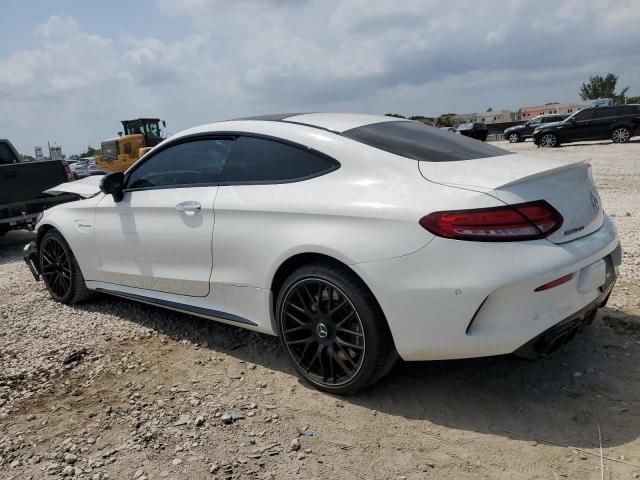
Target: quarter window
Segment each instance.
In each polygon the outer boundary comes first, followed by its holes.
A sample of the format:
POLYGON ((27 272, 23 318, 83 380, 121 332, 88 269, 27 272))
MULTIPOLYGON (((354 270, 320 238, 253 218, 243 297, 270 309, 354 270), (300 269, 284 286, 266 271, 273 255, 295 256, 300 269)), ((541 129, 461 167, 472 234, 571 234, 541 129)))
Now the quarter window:
POLYGON ((220 182, 223 168, 236 140, 230 138, 224 139, 206 139, 192 141, 171 146, 157 153, 132 171, 127 181, 127 189, 142 189, 158 187, 173 187, 204 185, 216 184, 220 182))
POLYGON ((332 159, 316 152, 280 142, 268 139, 246 136, 238 139, 224 168, 223 181, 227 183, 273 183, 293 181, 321 175, 338 168, 339 164, 332 159))

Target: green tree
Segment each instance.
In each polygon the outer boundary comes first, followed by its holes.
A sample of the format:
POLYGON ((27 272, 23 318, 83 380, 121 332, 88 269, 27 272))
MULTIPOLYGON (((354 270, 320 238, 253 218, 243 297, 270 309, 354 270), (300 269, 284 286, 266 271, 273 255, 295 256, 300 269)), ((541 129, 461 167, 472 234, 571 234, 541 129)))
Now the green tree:
POLYGON ((79 157, 87 157, 96 156, 101 154, 101 150, 96 148, 94 148, 89 145, 88 144, 86 152, 79 154, 79 157))
POLYGON ((588 82, 581 85, 579 93, 582 100, 591 100, 601 98, 613 98, 616 103, 624 103, 624 97, 629 88, 629 86, 623 88, 618 95, 615 91, 618 80, 618 76, 609 72, 607 75, 603 77, 599 75, 590 76, 588 82))
POLYGON ((406 117, 400 114, 396 113, 386 113, 385 116, 388 116, 398 118, 406 118, 406 117))
POLYGON ((436 126, 443 127, 452 127, 456 126, 453 117, 454 114, 450 113, 446 114, 444 114, 440 116, 436 119, 436 126))
POLYGON ((626 98, 626 103, 631 104, 640 104, 640 96, 630 96, 626 98))

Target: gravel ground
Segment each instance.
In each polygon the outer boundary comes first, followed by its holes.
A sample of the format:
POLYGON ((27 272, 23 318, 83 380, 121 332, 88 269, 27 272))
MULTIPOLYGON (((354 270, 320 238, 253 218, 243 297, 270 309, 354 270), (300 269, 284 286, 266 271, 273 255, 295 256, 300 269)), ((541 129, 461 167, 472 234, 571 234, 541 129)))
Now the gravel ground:
POLYGON ((299 381, 274 338, 123 300, 100 296, 81 306, 67 307, 51 302, 41 283, 35 283, 21 260, 21 247, 33 237, 28 232, 12 232, 0 240, 0 479, 63 478, 94 479, 309 478, 580 479, 601 478, 597 435, 601 427, 606 479, 640 478, 640 207, 640 140, 622 146, 603 142, 567 146, 550 151, 537 149, 529 142, 507 147, 530 155, 548 155, 562 160, 590 158, 606 211, 615 219, 624 246, 622 274, 608 305, 589 329, 556 354, 535 363, 504 357, 459 361, 400 364, 382 382, 358 396, 340 398, 318 392, 299 381))

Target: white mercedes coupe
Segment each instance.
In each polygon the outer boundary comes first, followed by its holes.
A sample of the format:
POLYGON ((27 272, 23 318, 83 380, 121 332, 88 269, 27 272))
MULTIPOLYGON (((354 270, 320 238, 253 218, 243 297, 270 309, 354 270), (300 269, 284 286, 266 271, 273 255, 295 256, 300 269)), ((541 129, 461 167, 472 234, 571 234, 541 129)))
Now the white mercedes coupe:
POLYGON ((399 357, 407 361, 462 358, 515 353, 527 357, 542 356, 556 349, 593 321, 597 309, 605 304, 616 280, 622 255, 616 229, 604 212, 588 163, 526 157, 413 121, 374 115, 313 113, 262 116, 215 123, 183 131, 160 143, 126 171, 100 177, 99 189, 95 177, 59 186, 50 193, 74 191, 85 198, 48 209, 37 222, 37 240, 25 247, 25 259, 37 279, 43 280, 54 301, 70 304, 86 300, 93 290, 278 336, 298 373, 317 389, 339 394, 354 393, 380 379, 399 357))

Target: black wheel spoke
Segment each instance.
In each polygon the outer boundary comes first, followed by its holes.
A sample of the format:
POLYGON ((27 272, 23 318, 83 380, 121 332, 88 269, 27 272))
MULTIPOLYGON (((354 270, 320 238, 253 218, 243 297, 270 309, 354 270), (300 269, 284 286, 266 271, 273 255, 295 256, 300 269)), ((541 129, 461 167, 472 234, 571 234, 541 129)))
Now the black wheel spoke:
POLYGON ((46 285, 54 298, 61 299, 69 293, 71 285, 72 272, 70 258, 60 241, 54 237, 47 237, 41 246, 40 250, 41 256, 42 274, 46 285))
POLYGON ((283 341, 288 351, 301 373, 312 381, 325 385, 342 385, 352 380, 359 372, 365 356, 365 338, 363 325, 358 313, 349 299, 340 288, 328 280, 317 278, 306 278, 297 282, 286 292, 280 308, 280 318, 283 341))

